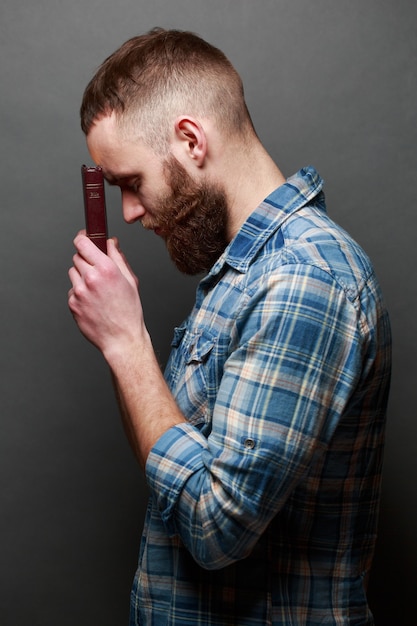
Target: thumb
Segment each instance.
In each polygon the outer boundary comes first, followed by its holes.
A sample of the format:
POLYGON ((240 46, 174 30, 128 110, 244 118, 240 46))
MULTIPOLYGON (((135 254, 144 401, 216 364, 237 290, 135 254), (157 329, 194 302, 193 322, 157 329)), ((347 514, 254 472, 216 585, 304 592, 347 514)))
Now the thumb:
POLYGON ((120 249, 118 240, 115 238, 110 238, 107 243, 107 253, 110 259, 116 264, 120 271, 123 275, 129 282, 134 283, 137 288, 138 285, 138 280, 136 276, 130 266, 124 254, 120 249))

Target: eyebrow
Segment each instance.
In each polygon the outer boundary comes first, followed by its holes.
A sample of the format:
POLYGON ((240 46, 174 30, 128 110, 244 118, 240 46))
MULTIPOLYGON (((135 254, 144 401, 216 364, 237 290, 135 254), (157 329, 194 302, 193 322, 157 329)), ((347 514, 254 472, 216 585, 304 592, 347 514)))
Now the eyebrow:
POLYGON ((116 175, 103 169, 103 175, 105 179, 110 186, 118 186, 124 182, 135 177, 132 175, 116 175))

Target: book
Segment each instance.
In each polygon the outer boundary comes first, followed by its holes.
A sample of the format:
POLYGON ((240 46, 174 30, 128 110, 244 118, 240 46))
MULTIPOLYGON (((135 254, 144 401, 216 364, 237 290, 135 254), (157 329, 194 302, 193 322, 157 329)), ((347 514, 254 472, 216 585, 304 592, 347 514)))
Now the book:
POLYGON ((104 180, 102 169, 100 166, 95 166, 89 167, 83 164, 81 168, 84 200, 85 218, 87 236, 93 241, 102 252, 107 253, 107 240, 108 236, 104 180))

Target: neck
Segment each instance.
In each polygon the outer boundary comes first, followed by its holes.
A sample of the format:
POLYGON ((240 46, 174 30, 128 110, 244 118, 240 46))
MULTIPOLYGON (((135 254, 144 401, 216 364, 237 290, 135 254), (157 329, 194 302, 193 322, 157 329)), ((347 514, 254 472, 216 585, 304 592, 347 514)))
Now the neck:
POLYGON ((228 240, 232 239, 249 216, 266 197, 285 182, 285 177, 257 139, 251 145, 240 151, 238 158, 234 158, 233 166, 225 169, 224 180, 229 209, 228 230, 228 240))

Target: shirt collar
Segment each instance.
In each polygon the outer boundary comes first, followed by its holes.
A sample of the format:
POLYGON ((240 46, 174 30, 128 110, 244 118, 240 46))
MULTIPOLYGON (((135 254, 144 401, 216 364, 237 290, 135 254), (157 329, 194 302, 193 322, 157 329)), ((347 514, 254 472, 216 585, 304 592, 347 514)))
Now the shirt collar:
POLYGON ((267 240, 283 223, 290 215, 304 206, 318 195, 323 189, 323 180, 311 165, 300 170, 274 191, 261 203, 245 222, 211 270, 209 276, 213 277, 223 270, 225 263, 240 272, 245 273, 257 253, 267 240))

